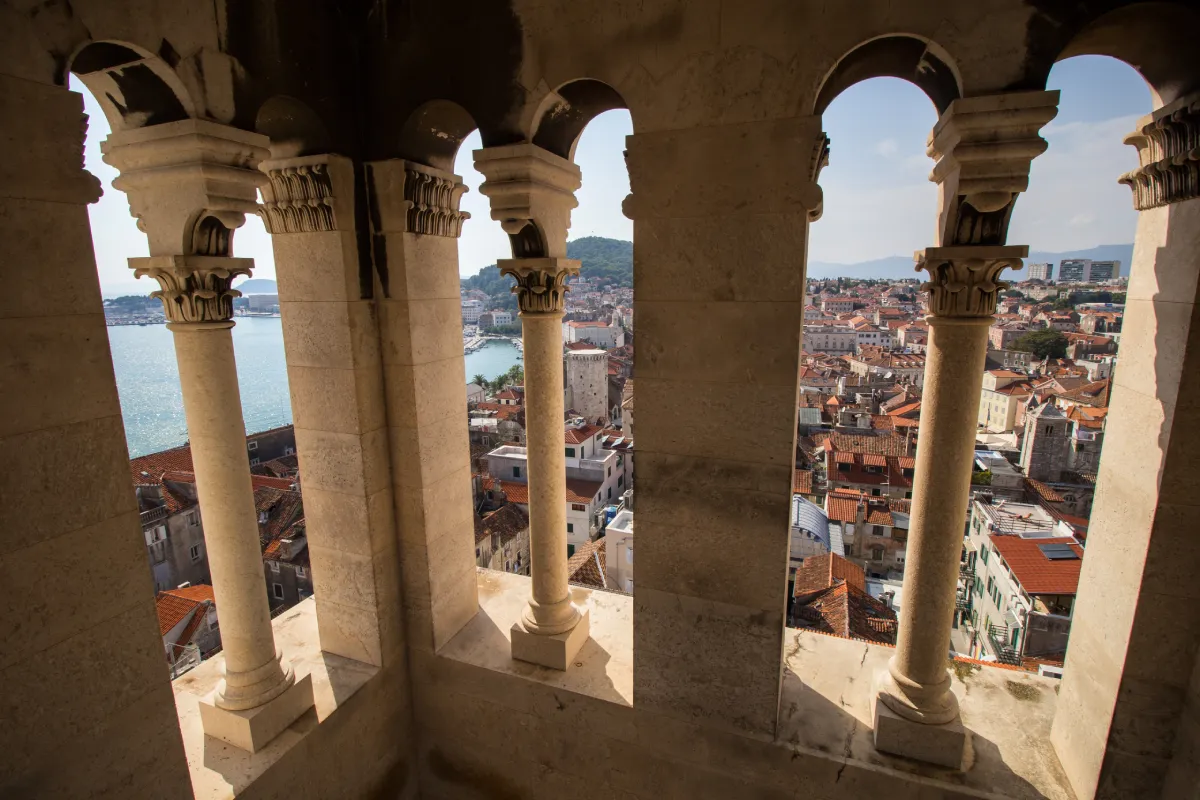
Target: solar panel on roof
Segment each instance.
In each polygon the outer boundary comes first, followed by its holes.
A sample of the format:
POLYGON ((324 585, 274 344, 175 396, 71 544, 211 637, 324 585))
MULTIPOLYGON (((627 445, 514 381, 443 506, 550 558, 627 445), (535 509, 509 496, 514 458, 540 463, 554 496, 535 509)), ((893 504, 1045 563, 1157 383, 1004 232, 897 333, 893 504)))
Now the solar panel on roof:
POLYGON ((1039 544, 1038 548, 1049 560, 1067 560, 1078 559, 1079 557, 1069 545, 1061 544, 1039 544))

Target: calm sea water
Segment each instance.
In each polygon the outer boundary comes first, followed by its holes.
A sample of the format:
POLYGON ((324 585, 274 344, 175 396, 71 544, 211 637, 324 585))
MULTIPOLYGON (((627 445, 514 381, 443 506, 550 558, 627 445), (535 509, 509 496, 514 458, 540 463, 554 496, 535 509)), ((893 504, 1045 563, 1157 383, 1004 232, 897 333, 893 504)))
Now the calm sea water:
MULTIPOLYGON (((184 444, 188 437, 172 337, 165 325, 107 327, 130 455, 134 457, 184 444)), ((238 318, 233 333, 243 411, 247 432, 255 432, 290 423, 292 419, 280 318, 238 318)), ((517 360, 518 350, 508 342, 490 342, 486 347, 466 356, 465 375, 480 373, 491 379, 507 371, 517 360)))

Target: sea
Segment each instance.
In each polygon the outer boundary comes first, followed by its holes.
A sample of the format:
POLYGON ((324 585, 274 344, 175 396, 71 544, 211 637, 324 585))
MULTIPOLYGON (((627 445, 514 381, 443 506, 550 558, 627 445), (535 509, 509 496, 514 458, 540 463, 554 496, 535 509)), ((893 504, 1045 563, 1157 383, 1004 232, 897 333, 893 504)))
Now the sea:
MULTIPOLYGON (((135 457, 183 445, 188 439, 181 392, 171 332, 163 324, 115 326, 107 327, 130 457, 135 457)), ((246 430, 251 433, 292 423, 292 417, 280 318, 270 317, 238 317, 232 333, 246 430)), ((511 342, 494 340, 465 357, 464 387, 468 376, 482 374, 489 379, 499 376, 518 363, 519 350, 511 342)))

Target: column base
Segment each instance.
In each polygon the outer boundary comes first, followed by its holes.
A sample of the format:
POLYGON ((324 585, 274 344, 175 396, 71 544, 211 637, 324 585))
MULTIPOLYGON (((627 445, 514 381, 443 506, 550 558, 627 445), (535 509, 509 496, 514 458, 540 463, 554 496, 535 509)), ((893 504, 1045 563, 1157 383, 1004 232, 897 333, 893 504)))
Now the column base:
POLYGON ((215 705, 211 694, 202 699, 199 704, 202 725, 205 735, 213 737, 252 753, 260 751, 299 718, 315 705, 311 675, 300 677, 282 693, 261 706, 241 711, 226 710, 215 705))
POLYGON ((579 607, 580 616, 579 621, 571 630, 556 635, 545 635, 532 633, 525 629, 521 621, 514 623, 511 630, 511 651, 513 659, 524 661, 559 670, 566 671, 590 635, 590 610, 579 607))
POLYGON ((881 691, 875 689, 871 696, 874 743, 876 750, 958 770, 963 770, 969 734, 958 716, 949 722, 940 724, 929 724, 912 721, 893 712, 881 698, 881 691))

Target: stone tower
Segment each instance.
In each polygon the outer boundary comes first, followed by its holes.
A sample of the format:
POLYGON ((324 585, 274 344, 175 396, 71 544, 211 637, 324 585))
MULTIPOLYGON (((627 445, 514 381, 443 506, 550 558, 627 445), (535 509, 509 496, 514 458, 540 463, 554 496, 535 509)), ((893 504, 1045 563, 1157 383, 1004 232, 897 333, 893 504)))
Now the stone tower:
POLYGON ((1041 481, 1055 482, 1061 480, 1063 471, 1069 468, 1068 462, 1071 424, 1062 411, 1048 402, 1026 414, 1020 465, 1028 478, 1041 481))
POLYGON ((568 391, 568 406, 578 412, 589 423, 600 422, 607 425, 609 418, 608 393, 608 356, 606 351, 598 349, 568 351, 566 357, 566 383, 568 391))

